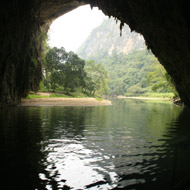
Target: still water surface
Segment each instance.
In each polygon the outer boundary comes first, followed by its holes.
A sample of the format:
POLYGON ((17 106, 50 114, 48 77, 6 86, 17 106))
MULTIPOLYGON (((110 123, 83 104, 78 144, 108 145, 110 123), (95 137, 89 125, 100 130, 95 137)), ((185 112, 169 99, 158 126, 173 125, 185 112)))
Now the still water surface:
POLYGON ((189 161, 190 157, 189 134, 190 136, 190 112, 174 105, 168 102, 157 102, 137 100, 112 100, 113 106, 93 107, 25 107, 11 108, 0 113, 0 146, 1 186, 5 189, 33 190, 82 189, 96 190, 123 189, 155 189, 169 190, 180 187, 187 179, 190 167, 189 161))

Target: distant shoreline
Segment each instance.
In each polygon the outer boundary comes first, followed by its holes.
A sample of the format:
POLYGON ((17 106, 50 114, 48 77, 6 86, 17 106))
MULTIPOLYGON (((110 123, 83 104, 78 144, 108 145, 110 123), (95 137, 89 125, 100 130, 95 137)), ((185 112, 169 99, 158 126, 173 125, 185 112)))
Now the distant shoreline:
POLYGON ((160 100, 167 101, 171 101, 171 98, 160 98, 146 97, 131 97, 121 96, 117 96, 118 99, 133 99, 146 100, 160 100))
POLYGON ((104 100, 104 99, 100 101, 95 98, 35 98, 31 99, 22 99, 21 104, 21 106, 107 106, 112 105, 111 101, 107 100, 104 100))

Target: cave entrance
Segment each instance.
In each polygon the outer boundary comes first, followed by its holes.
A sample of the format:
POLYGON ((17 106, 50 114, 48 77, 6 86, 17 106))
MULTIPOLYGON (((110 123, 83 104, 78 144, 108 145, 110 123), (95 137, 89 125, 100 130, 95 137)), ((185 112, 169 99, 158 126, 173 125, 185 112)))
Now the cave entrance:
MULTIPOLYGON (((46 55, 46 62, 44 62, 44 81, 41 82, 45 85, 41 85, 49 90, 67 94, 68 95, 72 95, 75 91, 76 93, 80 92, 85 95, 90 96, 97 96, 100 92, 100 86, 98 91, 97 87, 98 79, 92 78, 91 74, 87 73, 87 63, 78 56, 77 50, 87 38, 90 34, 92 30, 102 23, 106 16, 97 8, 91 9, 89 5, 85 5, 75 9, 64 15, 55 20, 50 27, 48 35, 49 35, 48 43, 50 48, 46 55), (51 57, 53 55, 59 60, 56 64, 51 57), (74 63, 77 62, 77 64, 74 63)), ((98 65, 93 67, 96 68, 96 73, 98 73, 98 77, 104 82, 105 80, 100 72, 101 66, 97 64, 98 65)), ((92 63, 88 65, 92 70, 92 63)))
POLYGON ((30 1, 26 3, 23 1, 18 1, 4 2, 2 8, 2 39, 1 64, 0 85, 1 89, 0 96, 0 107, 19 104, 22 97, 26 95, 30 89, 37 88, 41 79, 41 50, 42 34, 46 33, 49 26, 52 21, 62 15, 78 7, 89 3, 93 7, 98 6, 107 16, 113 16, 122 22, 122 27, 125 22, 129 25, 131 29, 143 35, 148 46, 156 56, 172 78, 181 98, 185 105, 190 106, 190 100, 189 91, 190 93, 189 59, 190 55, 189 50, 189 25, 188 8, 189 4, 188 1, 176 1, 171 4, 170 1, 153 1, 147 2, 146 0, 138 1, 111 1, 108 3, 104 0, 100 1, 96 0, 92 1, 88 0, 66 1, 67 0, 53 1, 48 0, 46 1, 30 1))
MULTIPOLYGON (((50 47, 55 47, 59 48, 64 47, 67 52, 73 51, 85 60, 95 60, 88 64, 92 64, 101 63, 109 77, 109 81, 108 90, 103 93, 116 96, 120 95, 135 96, 152 96, 157 97, 164 96, 169 98, 173 97, 173 89, 164 76, 166 72, 155 57, 149 52, 147 50, 144 39, 141 35, 131 31, 127 24, 123 28, 123 33, 121 37, 119 25, 113 18, 109 19, 100 11, 95 7, 92 11, 89 5, 84 5, 60 17, 53 22, 49 30, 49 42, 50 47)), ((101 92, 97 92, 96 95, 104 94, 101 92)), ((101 66, 97 67, 97 73, 101 66)), ((88 94, 92 95, 92 92, 88 94)), ((91 70, 92 66, 90 66, 91 70)))

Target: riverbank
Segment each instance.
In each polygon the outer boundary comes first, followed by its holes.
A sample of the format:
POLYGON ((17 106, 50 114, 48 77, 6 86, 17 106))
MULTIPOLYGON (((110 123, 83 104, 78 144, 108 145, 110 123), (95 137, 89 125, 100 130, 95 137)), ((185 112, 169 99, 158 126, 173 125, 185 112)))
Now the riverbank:
POLYGON ((172 99, 171 98, 167 98, 155 97, 131 97, 121 96, 117 96, 118 99, 133 99, 146 100, 159 100, 168 101, 172 101, 172 99))
POLYGON ((59 97, 61 98, 40 98, 26 99, 22 99, 21 104, 21 106, 105 106, 112 105, 110 100, 98 100, 95 98, 65 98, 59 97))
POLYGON ((179 99, 181 98, 175 98, 177 99, 166 97, 131 97, 121 96, 121 95, 116 97, 119 99, 130 99, 143 100, 158 101, 168 101, 176 105, 180 106, 184 106, 183 102, 179 99))

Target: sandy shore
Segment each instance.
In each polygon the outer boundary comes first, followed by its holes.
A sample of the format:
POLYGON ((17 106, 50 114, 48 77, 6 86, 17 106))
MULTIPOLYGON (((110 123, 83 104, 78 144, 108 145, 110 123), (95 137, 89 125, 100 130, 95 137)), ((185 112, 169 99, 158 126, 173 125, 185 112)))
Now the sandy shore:
POLYGON ((94 98, 35 98, 33 99, 23 99, 21 102, 21 106, 105 106, 112 105, 111 102, 112 101, 106 100, 99 101, 94 98))

